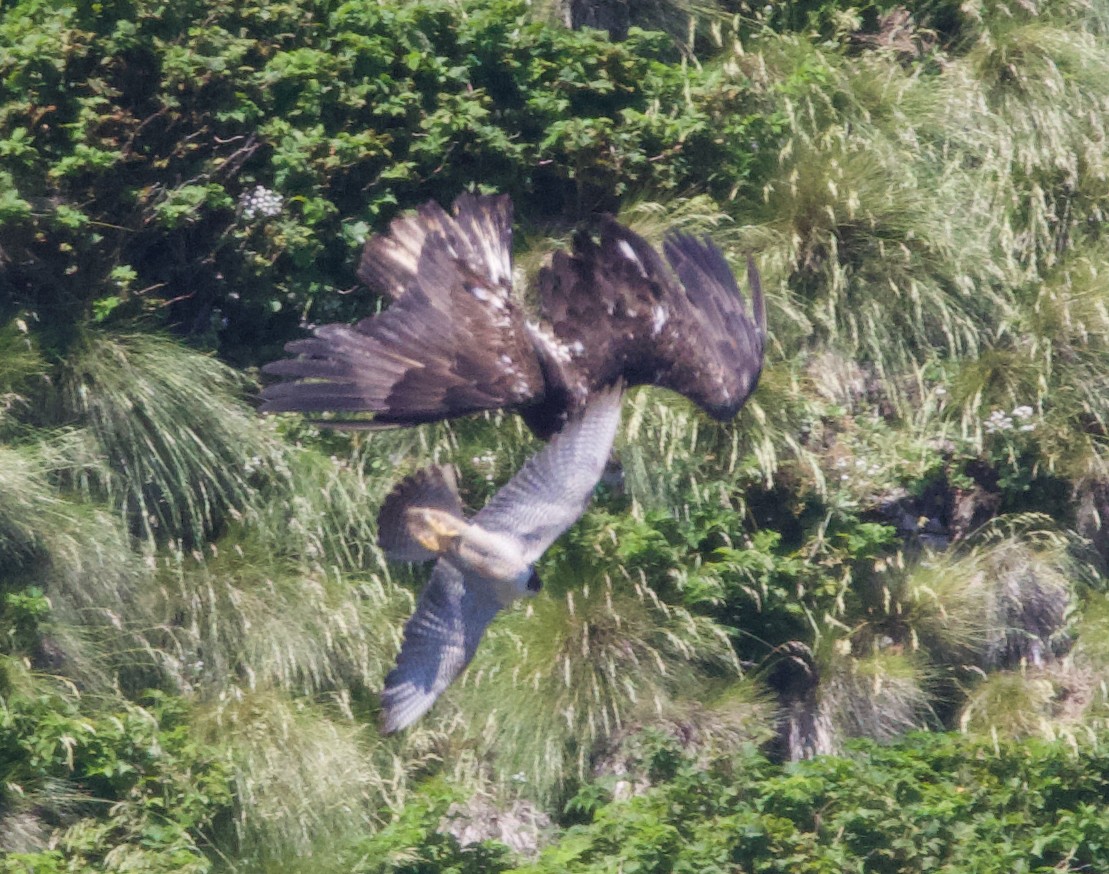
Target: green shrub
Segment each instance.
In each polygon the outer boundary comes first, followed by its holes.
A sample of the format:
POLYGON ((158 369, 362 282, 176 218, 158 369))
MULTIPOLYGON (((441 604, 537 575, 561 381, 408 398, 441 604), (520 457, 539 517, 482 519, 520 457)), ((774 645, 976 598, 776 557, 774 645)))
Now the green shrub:
POLYGON ((260 344, 269 358, 298 317, 334 318, 351 305, 333 292, 353 286, 353 263, 362 239, 400 209, 434 197, 446 203, 467 186, 510 192, 531 221, 581 216, 599 208, 612 209, 629 188, 675 191, 702 185, 725 192, 744 180, 758 154, 749 146, 765 125, 739 80, 683 63, 665 35, 638 33, 624 45, 528 19, 524 0, 336 5, 315 0, 237 5, 135 0, 102 5, 94 15, 83 8, 24 1, 7 11, 0 27, 0 178, 0 232, 11 266, 0 279, 0 316, 13 307, 32 309, 58 334, 73 318, 106 321, 149 311, 206 343, 219 335, 226 355, 249 358, 260 344), (277 195, 265 209, 249 204, 259 187, 277 195))
POLYGON ((118 702, 105 706, 76 694, 73 688, 46 678, 27 675, 14 658, 0 661, 0 770, 5 778, 0 804, 5 816, 30 815, 55 834, 51 850, 14 854, 0 864, 0 872, 132 870, 155 872, 205 872, 211 867, 205 852, 214 822, 230 810, 230 772, 224 756, 216 748, 202 743, 190 729, 183 700, 152 693, 142 704, 118 702))
POLYGON ((617 870, 649 872, 820 872, 985 872, 1097 870, 1109 863, 1109 827, 1103 814, 1104 794, 1109 784, 1109 761, 1103 743, 1086 743, 1076 750, 1063 743, 986 743, 953 735, 917 734, 887 748, 858 742, 842 757, 828 757, 777 767, 750 751, 706 769, 682 759, 673 778, 632 799, 600 807, 588 825, 572 827, 543 853, 538 863, 518 870, 534 872, 596 872, 617 870))

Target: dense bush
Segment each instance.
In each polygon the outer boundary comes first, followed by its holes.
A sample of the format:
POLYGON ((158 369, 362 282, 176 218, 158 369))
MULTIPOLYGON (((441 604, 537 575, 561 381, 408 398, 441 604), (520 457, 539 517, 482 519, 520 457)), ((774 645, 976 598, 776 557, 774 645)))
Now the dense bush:
POLYGON ((470 871, 569 872, 720 872, 840 874, 978 871, 984 874, 1098 870, 1109 863, 1109 828, 1102 809, 1109 784, 1109 759, 1102 745, 1088 742, 1075 749, 1059 742, 991 743, 950 736, 917 734, 886 748, 857 742, 845 754, 785 766, 773 764, 749 748, 710 766, 689 759, 673 739, 659 735, 644 735, 638 743, 638 771, 656 784, 636 797, 611 801, 612 779, 591 785, 568 805, 568 811, 588 822, 561 830, 534 863, 521 865, 493 843, 463 847, 441 827, 449 800, 436 791, 412 800, 401 817, 378 835, 347 850, 333 870, 376 872, 470 871))
POLYGON ((8 853, 0 863, 0 872, 91 872, 111 868, 155 872, 205 872, 211 868, 207 853, 214 825, 231 810, 231 776, 226 758, 218 748, 201 743, 190 728, 183 700, 151 693, 142 703, 116 702, 107 706, 84 698, 62 683, 51 684, 25 676, 23 666, 9 656, 0 656, 0 765, 5 781, 0 800, 0 826, 8 853), (50 830, 56 830, 49 850, 39 850, 50 830))
POLYGON ((169 310, 171 323, 191 336, 219 341, 224 354, 249 361, 262 344, 268 357, 298 318, 334 318, 345 301, 333 292, 353 287, 353 259, 367 232, 380 229, 396 210, 435 197, 445 202, 470 185, 514 194, 521 214, 534 223, 580 218, 597 209, 614 209, 627 191, 675 191, 700 186, 724 192, 743 182, 771 130, 741 82, 681 62, 667 37, 641 33, 624 45, 530 21, 523 0, 484 0, 478 3, 336 4, 314 0, 236 5, 138 0, 88 8, 24 1, 7 11, 0 29, 0 232, 9 266, 0 277, 0 317, 28 308, 53 335, 78 318, 106 319, 169 310))
POLYGON ((669 781, 636 798, 599 807, 589 825, 570 829, 529 871, 762 872, 984 872, 1095 870, 1109 863, 1109 831, 1102 810, 1109 777, 1109 759, 1101 747, 1085 743, 1078 751, 1058 743, 990 743, 935 735, 916 735, 889 748, 856 744, 845 757, 826 757, 781 768, 751 753, 709 770, 682 759, 668 743, 656 746, 646 764, 664 762, 675 774, 669 781))

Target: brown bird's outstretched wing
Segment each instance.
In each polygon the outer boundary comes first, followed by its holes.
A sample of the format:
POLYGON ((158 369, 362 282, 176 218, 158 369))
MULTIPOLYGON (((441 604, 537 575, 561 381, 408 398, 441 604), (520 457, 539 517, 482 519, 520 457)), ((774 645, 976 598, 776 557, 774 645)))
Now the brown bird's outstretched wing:
POLYGON ((516 408, 536 434, 547 439, 562 427, 568 415, 583 408, 591 393, 623 379, 627 385, 654 384, 682 393, 720 421, 734 417, 755 387, 761 370, 765 340, 765 311, 757 272, 749 259, 750 311, 722 254, 709 240, 672 232, 664 242, 665 260, 643 239, 610 217, 602 220, 599 241, 579 233, 570 252, 557 252, 539 277, 540 319, 528 322, 512 290, 511 209, 509 198, 462 195, 454 203, 452 216, 433 203, 394 221, 388 234, 372 238, 365 247, 358 275, 394 300, 387 311, 353 325, 323 325, 312 336, 286 346, 297 357, 270 363, 263 371, 287 379, 264 390, 262 411, 330 412, 338 415, 320 424, 364 428, 419 424, 497 408, 516 408), (355 413, 373 413, 373 419, 349 417, 355 413))
POLYGON ((602 221, 599 243, 582 233, 575 238, 572 253, 556 252, 549 266, 540 271, 539 290, 542 313, 557 341, 573 354, 573 368, 585 373, 590 391, 624 377, 629 385, 652 384, 668 388, 693 400, 713 417, 724 421, 734 416, 754 389, 762 366, 765 337, 765 311, 758 274, 752 261, 747 262, 752 307, 750 312, 722 253, 711 241, 671 231, 663 245, 669 266, 648 242, 609 216, 602 221))
POLYGON ((383 427, 424 423, 478 411, 518 405, 543 394, 544 378, 522 313, 512 294, 511 253, 511 204, 508 198, 461 195, 455 202, 452 217, 435 204, 427 204, 414 216, 395 220, 388 235, 372 238, 365 247, 358 275, 395 300, 386 311, 353 325, 325 325, 316 329, 313 337, 292 342, 285 348, 298 356, 267 364, 263 372, 288 378, 263 390, 263 411, 374 413, 372 420, 342 418, 321 423, 349 427, 383 427))

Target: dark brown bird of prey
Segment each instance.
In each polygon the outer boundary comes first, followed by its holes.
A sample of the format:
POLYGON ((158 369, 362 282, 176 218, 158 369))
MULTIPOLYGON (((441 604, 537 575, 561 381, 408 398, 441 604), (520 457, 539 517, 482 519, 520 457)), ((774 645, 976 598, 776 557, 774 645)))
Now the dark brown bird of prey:
POLYGON ((622 384, 593 393, 583 410, 573 412, 561 430, 468 522, 465 518, 451 469, 433 465, 403 480, 383 503, 379 516, 379 541, 390 559, 405 561, 438 560, 413 616, 407 622, 396 668, 387 676, 382 697, 384 732, 397 731, 418 719, 470 662, 486 628, 497 612, 522 596, 536 593, 541 586, 533 566, 551 544, 581 516, 604 469, 619 425, 622 384))
POLYGON ((530 314, 514 291, 511 255, 511 202, 507 196, 463 195, 454 202, 452 216, 433 202, 393 222, 388 233, 368 240, 357 275, 393 300, 385 311, 351 326, 332 323, 316 328, 313 337, 292 342, 286 350, 298 356, 268 364, 264 371, 287 379, 263 390, 263 411, 331 412, 341 417, 320 422, 332 426, 373 428, 420 424, 498 408, 516 409, 537 436, 548 438, 597 391, 622 380, 627 386, 653 384, 685 395, 718 421, 732 419, 754 389, 762 367, 766 318, 758 274, 750 258, 746 269, 752 304, 750 312, 722 254, 709 239, 671 231, 663 243, 665 261, 646 241, 610 217, 601 218, 599 241, 580 232, 570 252, 558 251, 538 277, 538 313, 530 314), (348 418, 354 413, 373 413, 372 419, 348 418))

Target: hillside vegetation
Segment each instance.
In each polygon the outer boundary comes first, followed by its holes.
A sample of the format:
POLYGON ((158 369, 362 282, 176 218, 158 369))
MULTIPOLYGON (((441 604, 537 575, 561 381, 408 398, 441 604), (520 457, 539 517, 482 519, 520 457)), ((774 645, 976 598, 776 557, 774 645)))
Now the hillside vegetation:
POLYGON ((1107 707, 1109 510, 1109 243, 1100 232, 1109 198, 1109 5, 1102 0, 936 0, 907 8, 889 1, 634 3, 627 39, 564 27, 556 9, 517 0, 431 0, 415 3, 7 0, 0 18, 0 872, 715 872, 1109 871, 1107 707), (628 398, 617 446, 626 474, 540 562, 544 593, 496 620, 468 672, 409 733, 379 736, 377 695, 422 582, 421 571, 387 565, 375 544, 375 509, 398 478, 432 460, 457 464, 467 504, 478 508, 537 446, 517 418, 497 415, 399 432, 324 434, 294 416, 257 416, 258 367, 313 324, 373 313, 382 301, 353 278, 361 242, 403 210, 468 189, 509 192, 516 203, 516 264, 525 277, 589 215, 608 210, 657 243, 668 226, 713 236, 737 269, 754 253, 767 291, 771 338, 760 388, 735 423, 715 425, 677 396, 641 389, 628 398))

